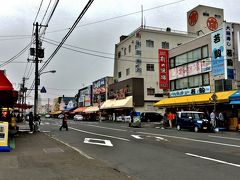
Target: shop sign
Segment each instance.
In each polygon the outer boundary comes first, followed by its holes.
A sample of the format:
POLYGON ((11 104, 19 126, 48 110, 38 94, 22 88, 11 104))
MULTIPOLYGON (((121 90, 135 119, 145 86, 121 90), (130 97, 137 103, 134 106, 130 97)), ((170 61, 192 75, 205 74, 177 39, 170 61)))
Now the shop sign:
POLYGON ((214 77, 215 77, 226 74, 225 73, 225 63, 224 59, 225 55, 224 41, 223 36, 223 29, 221 29, 211 34, 212 53, 212 73, 214 77))
POLYGON ((233 24, 229 23, 224 22, 223 29, 224 27, 224 34, 223 34, 225 42, 224 41, 224 46, 226 50, 226 59, 227 63, 225 63, 225 79, 234 79, 234 74, 233 65, 232 61, 233 63, 233 41, 232 37, 233 38, 232 34, 233 28, 232 30, 232 25, 233 24))
POLYGON ((105 78, 103 78, 98 80, 94 82, 93 83, 93 92, 94 96, 96 94, 101 94, 106 92, 106 83, 105 78))
POLYGON ((159 49, 159 85, 160 89, 169 89, 169 73, 168 60, 169 62, 168 57, 168 50, 164 49, 159 49))
POLYGON ((180 90, 172 91, 170 91, 170 97, 176 97, 181 96, 194 95, 201 94, 210 93, 210 86, 201 86, 203 87, 192 88, 180 90))

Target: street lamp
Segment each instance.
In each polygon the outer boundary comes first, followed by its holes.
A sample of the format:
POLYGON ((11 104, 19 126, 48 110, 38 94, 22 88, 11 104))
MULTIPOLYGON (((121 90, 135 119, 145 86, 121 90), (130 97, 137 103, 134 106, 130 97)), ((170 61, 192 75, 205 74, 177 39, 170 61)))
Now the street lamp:
POLYGON ((37 118, 37 115, 38 111, 37 113, 38 101, 38 87, 40 84, 40 77, 42 74, 49 73, 56 73, 56 70, 49 70, 51 71, 47 71, 41 72, 39 73, 37 79, 37 83, 35 83, 35 88, 34 103, 34 117, 37 118))

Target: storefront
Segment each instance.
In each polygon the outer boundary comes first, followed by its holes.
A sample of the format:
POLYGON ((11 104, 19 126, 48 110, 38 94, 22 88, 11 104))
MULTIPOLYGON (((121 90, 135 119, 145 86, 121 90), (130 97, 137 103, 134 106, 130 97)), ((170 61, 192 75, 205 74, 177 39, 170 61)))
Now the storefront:
POLYGON ((231 106, 232 110, 232 114, 233 116, 230 121, 229 125, 229 129, 234 130, 238 129, 239 131, 240 129, 240 90, 237 91, 229 97, 229 103, 231 106))

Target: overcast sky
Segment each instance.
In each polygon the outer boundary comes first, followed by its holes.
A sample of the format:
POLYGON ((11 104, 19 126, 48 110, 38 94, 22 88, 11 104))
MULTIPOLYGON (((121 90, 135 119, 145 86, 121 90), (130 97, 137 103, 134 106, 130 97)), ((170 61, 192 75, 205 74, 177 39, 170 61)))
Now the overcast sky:
MULTIPOLYGON (((74 96, 81 87, 89 85, 96 80, 106 76, 113 76, 114 48, 115 44, 119 42, 119 38, 122 34, 127 35, 140 26, 141 22, 141 13, 133 13, 141 11, 141 5, 143 5, 143 9, 153 9, 148 11, 144 12, 144 18, 147 26, 163 28, 169 27, 175 30, 187 31, 187 11, 188 11, 200 4, 224 9, 224 16, 226 21, 240 23, 240 11, 239 0, 233 0, 229 1, 223 0, 171 0, 167 1, 161 0, 95 0, 66 42, 69 45, 84 49, 74 49, 82 52, 76 52, 62 47, 43 71, 56 70, 55 74, 46 73, 41 76, 41 82, 40 89, 43 85, 47 90, 47 94, 40 94, 44 104, 47 103, 47 98, 52 98, 64 95, 67 96, 74 96), (92 55, 84 54, 83 52, 94 54, 92 55), (98 56, 104 56, 110 58, 103 58, 98 56), (113 18, 110 20, 106 19, 113 18), (131 14, 127 16, 124 15, 131 14)), ((31 42, 33 23, 42 0, 0 0, 1 4, 0 9, 0 64, 12 58, 31 42)), ((46 31, 45 38, 60 42, 81 12, 89 0, 60 0, 60 1, 46 31)), ((26 87, 30 87, 34 78, 34 64, 27 63, 29 51, 28 50, 14 61, 0 68, 6 70, 7 77, 13 84, 15 89, 18 90, 24 76, 29 78, 26 82, 26 87)), ((56 46, 43 41, 43 46, 45 49, 45 57, 43 60, 44 63, 56 48, 56 46)), ((37 18, 37 22, 41 23, 50 0, 44 0, 37 18)), ((34 97, 33 91, 28 98, 26 102, 32 102, 34 97)), ((52 0, 50 7, 45 19, 48 17, 55 0, 52 0)), ((39 68, 44 64, 39 63, 39 68)))

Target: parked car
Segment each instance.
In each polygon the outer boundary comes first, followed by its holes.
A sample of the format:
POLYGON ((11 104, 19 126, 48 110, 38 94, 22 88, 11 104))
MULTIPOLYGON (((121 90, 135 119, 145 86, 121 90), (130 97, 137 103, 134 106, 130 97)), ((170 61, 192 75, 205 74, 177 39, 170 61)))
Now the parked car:
POLYGON ((116 119, 116 121, 123 122, 131 122, 131 117, 129 116, 117 116, 116 119))
POLYGON ((74 116, 74 120, 83 120, 83 116, 78 114, 74 116))
POLYGON ((51 117, 50 114, 45 114, 45 118, 50 118, 51 117))
POLYGON ((177 130, 186 129, 190 129, 196 131, 194 132, 198 132, 200 130, 208 130, 208 131, 212 130, 212 129, 211 125, 210 120, 207 119, 204 113, 205 112, 191 111, 180 111, 182 112, 177 112, 177 119, 176 123, 177 127, 177 130))
POLYGON ((140 116, 141 122, 158 122, 162 121, 163 117, 160 113, 154 112, 142 112, 140 116))

